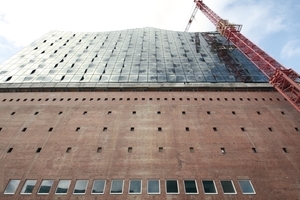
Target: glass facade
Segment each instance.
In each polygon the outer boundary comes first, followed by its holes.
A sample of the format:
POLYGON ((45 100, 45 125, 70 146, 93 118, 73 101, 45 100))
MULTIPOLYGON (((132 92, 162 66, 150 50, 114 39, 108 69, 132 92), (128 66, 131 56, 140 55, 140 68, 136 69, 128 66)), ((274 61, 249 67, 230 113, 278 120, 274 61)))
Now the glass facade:
POLYGON ((170 31, 153 28, 141 28, 135 29, 108 32, 78 33, 53 31, 47 34, 43 37, 25 48, 2 64, 0 66, 0 83, 14 84, 25 83, 33 85, 41 86, 46 83, 59 83, 67 85, 73 83, 169 83, 238 82, 269 82, 266 76, 238 50, 227 45, 228 48, 224 51, 225 39, 216 33, 198 33, 170 31))

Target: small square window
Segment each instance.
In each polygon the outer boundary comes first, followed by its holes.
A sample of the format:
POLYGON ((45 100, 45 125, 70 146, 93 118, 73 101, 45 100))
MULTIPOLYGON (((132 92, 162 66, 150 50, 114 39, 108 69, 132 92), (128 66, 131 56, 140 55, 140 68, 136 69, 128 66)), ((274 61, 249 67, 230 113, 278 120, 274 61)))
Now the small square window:
POLYGON ((145 100, 145 98, 142 98, 142 100, 145 100))
POLYGON ((150 194, 160 194, 160 181, 158 180, 148 180, 147 189, 147 193, 150 194))
POLYGON ((180 101, 182 101, 182 98, 179 98, 180 101))
POLYGON ((131 98, 127 98, 127 101, 131 100, 129 99, 131 98))
POLYGON ((184 111, 182 111, 182 114, 186 114, 186 112, 184 111))
POLYGON ((121 180, 112 180, 110 194, 122 194, 123 192, 123 182, 125 181, 121 180))
POLYGON ((159 152, 163 152, 163 147, 159 147, 159 152))
POLYGON ((104 126, 103 131, 107 131, 107 127, 105 127, 104 126))
POLYGON ((222 147, 221 150, 221 151, 224 155, 226 153, 225 148, 222 147))
POLYGON ((131 194, 141 194, 142 192, 142 181, 140 180, 130 180, 129 183, 129 189, 128 193, 131 194))
POLYGON ((102 147, 98 147, 97 149, 97 153, 100 153, 102 151, 102 147))
POLYGON ((162 127, 158 127, 158 131, 162 131, 162 127))
POLYGON ((221 184, 224 194, 236 194, 236 191, 232 181, 230 180, 221 180, 221 182, 220 180, 221 184))
POLYGON ((231 114, 236 115, 236 112, 234 111, 231 112, 233 113, 231 114))
POLYGON ((161 111, 157 111, 157 114, 161 114, 161 111))
POLYGON ((4 191, 4 194, 15 194, 16 191, 19 185, 20 181, 21 180, 10 180, 6 187, 4 191))
POLYGON ((152 100, 152 98, 149 98, 149 100, 152 100))
POLYGON ((202 182, 205 195, 206 194, 217 194, 217 192, 214 181, 212 180, 203 180, 202 182))
POLYGON ((136 111, 133 111, 132 114, 136 114, 136 111))
POLYGON ((12 112, 11 115, 14 115, 15 113, 16 112, 12 112))
POLYGON ((160 100, 160 98, 157 98, 157 100, 160 100))
POLYGON ((85 111, 84 110, 83 115, 86 115, 87 113, 87 111, 85 111))
POLYGON ((256 148, 252 148, 252 150, 254 153, 258 153, 257 152, 256 148))
POLYGON ((13 149, 14 148, 9 148, 7 152, 7 153, 11 153, 13 149))
POLYGON ((213 127, 213 130, 216 131, 217 131, 217 127, 213 127))
POLYGON ((132 147, 128 147, 128 153, 132 153, 132 147))
POLYGON ((190 101, 190 98, 187 98, 188 101, 190 101))
POLYGON ((172 98, 173 101, 175 101, 175 98, 172 98))
POLYGON ((23 128, 22 131, 22 132, 26 132, 27 128, 23 128))
POLYGON ((287 148, 282 148, 285 153, 288 153, 287 148))
POLYGON ((34 115, 38 115, 39 112, 35 112, 34 115))
POLYGON ((239 184, 243 194, 256 194, 254 189, 250 180, 238 180, 239 184))
POLYGON ((60 180, 57 186, 55 194, 67 194, 68 192, 71 181, 72 180, 60 180))
POLYGON ((164 100, 167 100, 167 98, 164 98, 164 100))
POLYGON ((299 132, 299 131, 298 127, 294 127, 297 132, 299 132))
POLYGON ((178 181, 176 180, 166 180, 166 193, 169 194, 179 194, 178 183, 178 181))
POLYGON ((207 111, 207 114, 210 115, 212 113, 209 111, 207 111))
POLYGON ((232 98, 233 101, 235 101, 235 98, 232 98))
POLYGON ((61 111, 57 114, 60 115, 64 112, 61 111))
POLYGON ((226 98, 223 99, 226 101, 228 101, 228 99, 226 98))
POLYGON ((112 111, 108 111, 108 115, 112 113, 112 111))
POLYGON ((53 127, 50 127, 48 130, 48 132, 52 132, 53 131, 53 127))
POLYGON ((190 152, 193 153, 194 153, 194 148, 192 147, 190 147, 190 152))
POLYGON ((189 131, 189 127, 185 127, 185 130, 188 131, 189 131))
POLYGON ((240 128, 242 129, 240 130, 245 131, 245 128, 243 127, 240 128))
POLYGON ((188 194, 198 194, 198 190, 196 181, 194 180, 184 180, 184 185, 185 193, 188 194))
POLYGON ((75 186, 73 193, 74 194, 84 194, 86 193, 87 183, 88 185, 88 180, 77 180, 75 186))
POLYGON ((105 98, 104 101, 107 101, 108 99, 109 98, 105 98))
POLYGON ((80 127, 77 127, 76 130, 76 132, 79 132, 80 131, 80 127))
POLYGON ((37 194, 49 194, 54 181, 55 180, 43 180, 41 184, 37 194))
POLYGON ((36 153, 40 153, 42 149, 43 148, 38 147, 40 148, 37 148, 36 153))
POLYGON ((68 147, 66 151, 66 153, 70 153, 71 151, 71 147, 68 147))
POLYGON ((94 194, 104 194, 106 181, 104 180, 94 180, 92 191, 91 193, 94 194))
POLYGON ((134 131, 134 127, 132 127, 131 126, 130 131, 134 131))
POLYGON ((257 114, 260 115, 261 115, 260 111, 257 111, 257 114))
POLYGON ((21 191, 21 194, 32 194, 32 192, 34 188, 37 181, 38 180, 26 180, 26 181, 21 191))

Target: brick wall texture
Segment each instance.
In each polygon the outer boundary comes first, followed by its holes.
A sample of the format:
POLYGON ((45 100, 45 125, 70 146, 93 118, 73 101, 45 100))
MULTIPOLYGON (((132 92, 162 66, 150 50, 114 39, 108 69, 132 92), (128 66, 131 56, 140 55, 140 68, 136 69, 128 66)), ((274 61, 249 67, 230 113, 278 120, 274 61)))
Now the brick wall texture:
POLYGON ((300 146, 300 115, 278 92, 69 92, 33 93, 0 93, 0 199, 127 199, 237 199, 300 199, 300 146), (129 179, 142 179, 142 194, 134 195, 128 194, 129 179), (156 195, 147 194, 147 179, 159 179, 161 184, 161 193, 156 195), (90 194, 94 179, 106 179, 105 193, 101 195, 90 194), (49 195, 36 195, 43 178, 55 180, 49 195), (110 194, 110 184, 113 179, 124 179, 124 190, 122 195, 110 194), (86 195, 73 195, 75 182, 82 179, 89 180, 86 195), (237 180, 251 180, 256 193, 252 195, 243 194, 237 181, 237 180), (56 186, 61 179, 71 180, 69 192, 65 195, 55 195, 56 186), (183 180, 197 180, 199 194, 185 194, 183 180), (214 180, 219 194, 204 194, 201 180, 214 180), (237 194, 228 195, 223 193, 220 180, 233 180, 237 194), (14 195, 2 194, 11 178, 22 180, 14 195), (166 194, 165 180, 179 180, 179 194, 166 194), (27 179, 38 180, 31 195, 20 194, 23 185, 27 179), (71 146, 70 153, 65 151, 71 146), (42 148, 40 152, 36 152, 38 148, 42 148), (162 146, 162 152, 158 151, 162 146), (222 153, 221 148, 226 150, 222 153))

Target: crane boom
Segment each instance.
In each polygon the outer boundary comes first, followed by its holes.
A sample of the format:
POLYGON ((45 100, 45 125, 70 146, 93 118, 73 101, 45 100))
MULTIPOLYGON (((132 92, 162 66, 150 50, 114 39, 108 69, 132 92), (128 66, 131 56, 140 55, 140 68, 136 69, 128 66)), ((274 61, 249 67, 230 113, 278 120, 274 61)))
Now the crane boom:
MULTIPOLYGON (((203 0, 194 0, 198 9, 215 25, 219 33, 229 40, 231 42, 248 58, 269 78, 269 83, 272 85, 300 112, 300 75, 291 69, 287 69, 283 66, 252 42, 240 33, 241 25, 233 24, 230 23, 226 20, 224 20, 203 3, 203 0)), ((188 28, 194 17, 194 11, 192 16, 187 27, 188 28)))

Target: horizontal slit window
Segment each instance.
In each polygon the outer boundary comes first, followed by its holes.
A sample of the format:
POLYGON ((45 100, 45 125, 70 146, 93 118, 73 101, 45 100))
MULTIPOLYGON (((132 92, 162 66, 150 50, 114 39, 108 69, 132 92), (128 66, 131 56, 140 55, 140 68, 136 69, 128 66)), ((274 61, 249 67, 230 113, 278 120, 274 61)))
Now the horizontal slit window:
POLYGON ((37 194, 49 194, 54 181, 55 180, 43 180, 41 184, 37 194))
POLYGON ((19 185, 20 181, 21 180, 12 180, 14 179, 10 180, 6 187, 4 191, 4 194, 15 194, 16 191, 19 185))
POLYGON ((73 194, 85 194, 86 192, 88 181, 89 180, 77 180, 74 188, 73 194))
POLYGON ((57 186, 55 194, 67 194, 68 192, 71 181, 72 180, 60 180, 57 186))
POLYGON ((121 180, 112 180, 110 193, 113 194, 122 194, 123 192, 123 182, 125 181, 121 180))
POLYGON ((38 180, 26 180, 26 181, 21 191, 21 194, 32 194, 32 192, 34 188, 37 181, 38 180))
POLYGON ((194 180, 184 180, 184 185, 185 193, 188 194, 198 194, 198 190, 196 181, 194 180))
POLYGON ((104 194, 106 182, 105 180, 94 180, 93 186, 92 189, 92 194, 104 194))

